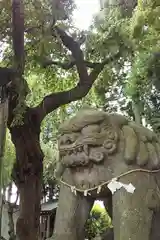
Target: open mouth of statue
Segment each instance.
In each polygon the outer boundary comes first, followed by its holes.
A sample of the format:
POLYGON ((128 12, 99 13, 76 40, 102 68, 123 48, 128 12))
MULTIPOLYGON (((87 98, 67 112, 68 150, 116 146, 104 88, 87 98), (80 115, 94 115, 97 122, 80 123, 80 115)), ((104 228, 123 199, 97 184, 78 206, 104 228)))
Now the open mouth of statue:
POLYGON ((104 152, 102 147, 86 144, 84 145, 79 145, 72 147, 68 146, 64 146, 59 148, 61 161, 63 162, 63 164, 69 167, 82 166, 88 165, 90 161, 97 163, 101 162, 104 158, 104 152))

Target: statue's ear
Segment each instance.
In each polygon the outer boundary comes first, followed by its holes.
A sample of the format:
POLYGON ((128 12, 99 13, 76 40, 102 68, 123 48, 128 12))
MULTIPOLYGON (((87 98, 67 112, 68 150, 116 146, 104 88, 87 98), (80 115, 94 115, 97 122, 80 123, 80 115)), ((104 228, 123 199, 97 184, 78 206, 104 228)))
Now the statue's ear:
POLYGON ((90 110, 94 108, 88 104, 85 103, 85 105, 84 103, 81 109, 82 110, 90 110))

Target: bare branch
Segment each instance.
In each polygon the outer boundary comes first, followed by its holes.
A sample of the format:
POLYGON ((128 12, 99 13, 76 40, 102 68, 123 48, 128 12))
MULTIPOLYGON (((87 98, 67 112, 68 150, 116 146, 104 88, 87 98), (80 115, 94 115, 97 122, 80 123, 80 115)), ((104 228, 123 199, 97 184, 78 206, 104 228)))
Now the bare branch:
MULTIPOLYGON (((47 67, 52 65, 56 65, 56 66, 60 67, 65 70, 69 70, 69 69, 73 68, 73 65, 74 67, 76 63, 75 61, 67 62, 61 62, 49 60, 45 60, 42 64, 42 67, 46 68, 47 67)), ((84 60, 84 62, 86 66, 86 67, 90 68, 94 68, 98 65, 104 63, 102 62, 103 63, 97 62, 92 62, 84 60)))
POLYGON ((37 25, 39 26, 30 26, 25 28, 24 31, 24 32, 29 34, 30 33, 34 33, 34 31, 41 28, 42 26, 42 24, 37 25))
POLYGON ((88 77, 88 74, 86 66, 84 62, 84 58, 83 53, 78 42, 77 42, 70 36, 61 29, 57 27, 56 26, 56 30, 61 39, 63 43, 66 48, 71 51, 72 55, 75 60, 75 65, 76 65, 79 76, 81 82, 83 82, 87 81, 88 77))
POLYGON ((44 68, 47 68, 48 66, 55 65, 62 68, 62 69, 67 70, 71 69, 75 64, 75 61, 69 62, 61 62, 49 60, 47 59, 48 60, 43 60, 45 61, 41 62, 41 66, 44 68))
POLYGON ((86 80, 87 81, 81 81, 81 79, 79 79, 79 81, 77 85, 73 88, 67 91, 59 92, 51 94, 45 97, 38 107, 37 105, 37 110, 39 110, 40 120, 42 121, 46 115, 58 108, 59 106, 70 103, 70 102, 75 101, 81 99, 85 96, 87 95, 93 84, 97 78, 99 74, 103 69, 105 65, 111 62, 116 59, 119 59, 120 55, 119 51, 118 53, 113 56, 112 56, 107 59, 102 63, 97 65, 96 66, 88 76, 86 80))

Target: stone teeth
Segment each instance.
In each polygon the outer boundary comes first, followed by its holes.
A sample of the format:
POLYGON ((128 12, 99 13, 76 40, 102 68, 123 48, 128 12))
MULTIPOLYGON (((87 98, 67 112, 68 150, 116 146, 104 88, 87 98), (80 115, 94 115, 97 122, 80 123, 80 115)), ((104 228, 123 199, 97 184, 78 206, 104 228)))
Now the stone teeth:
POLYGON ((78 148, 78 152, 82 152, 83 151, 83 147, 81 146, 79 147, 78 148))
POLYGON ((74 148, 73 153, 76 154, 77 152, 76 148, 75 150, 74 148))
POLYGON ((88 145, 84 145, 83 149, 86 155, 88 156, 89 152, 89 150, 88 145))
POLYGON ((68 150, 67 153, 67 155, 70 155, 74 152, 72 150, 68 150))

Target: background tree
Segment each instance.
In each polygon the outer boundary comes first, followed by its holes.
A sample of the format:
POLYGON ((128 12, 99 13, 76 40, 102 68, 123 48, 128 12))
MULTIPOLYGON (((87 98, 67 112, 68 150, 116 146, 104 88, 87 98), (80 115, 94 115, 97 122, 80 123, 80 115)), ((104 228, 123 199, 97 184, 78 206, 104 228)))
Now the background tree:
POLYGON ((88 55, 90 59, 96 56, 97 59, 102 60, 108 52, 110 52, 117 48, 121 47, 121 56, 119 59, 115 59, 109 67, 109 71, 106 67, 101 76, 105 84, 99 84, 98 79, 95 86, 97 94, 102 98, 103 95, 103 102, 106 110, 113 110, 120 111, 131 118, 137 121, 138 123, 145 119, 146 124, 150 124, 155 130, 156 126, 160 126, 156 115, 155 119, 153 115, 158 109, 158 88, 159 52, 159 14, 160 6, 159 2, 155 0, 156 1, 137 1, 137 5, 132 14, 132 16, 124 17, 120 10, 114 5, 107 6, 99 16, 95 19, 95 23, 90 30, 90 33, 87 39, 88 41, 88 55), (156 121, 156 125, 152 123, 156 121))
POLYGON ((96 237, 97 235, 101 235, 106 232, 107 229, 112 227, 111 223, 111 219, 110 218, 106 212, 106 210, 98 204, 96 202, 93 207, 90 214, 89 218, 86 224, 86 238, 88 239, 92 239, 96 237))

